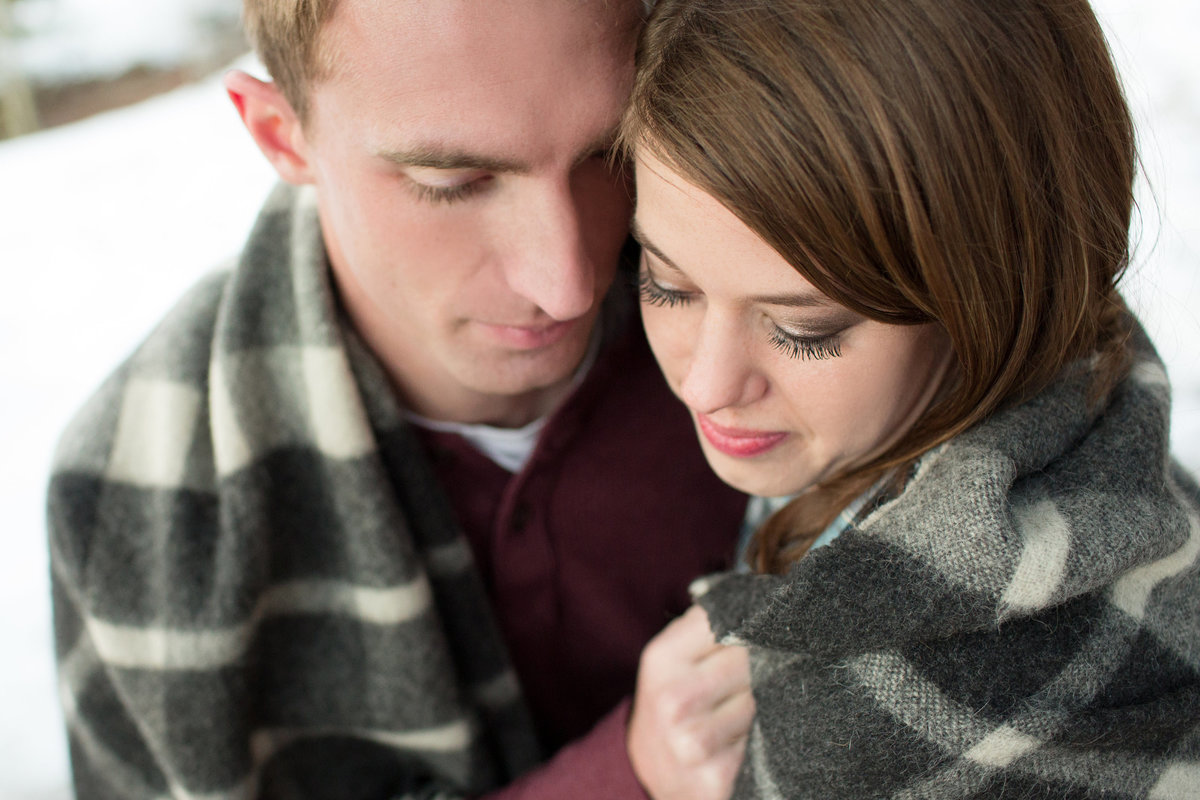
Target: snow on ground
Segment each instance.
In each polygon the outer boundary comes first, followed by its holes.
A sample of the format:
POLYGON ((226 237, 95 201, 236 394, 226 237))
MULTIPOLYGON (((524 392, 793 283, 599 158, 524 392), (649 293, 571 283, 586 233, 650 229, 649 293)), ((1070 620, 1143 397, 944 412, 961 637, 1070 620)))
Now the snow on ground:
POLYGON ((0 562, 0 637, 8 654, 0 663, 0 682, 6 698, 0 720, 0 799, 47 800, 67 797, 66 757, 54 692, 42 507, 51 447, 71 412, 197 276, 236 252, 273 180, 273 172, 252 144, 216 78, 147 102, 75 125, 0 144, 0 259, 9 287, 0 297, 0 501, 14 548, 0 562))
MULTIPOLYGON (((10 288, 0 296, 0 502, 12 546, 0 563, 0 636, 9 655, 0 662, 0 680, 6 699, 0 718, 0 796, 9 800, 61 800, 69 795, 65 748, 55 696, 42 513, 45 479, 54 440, 71 412, 197 276, 236 251, 274 177, 243 131, 216 77, 152 101, 64 128, 0 144, 0 259, 10 288)), ((1200 26, 1200 5, 1190 0, 1102 0, 1096 5, 1112 31, 1133 104, 1142 123, 1144 158, 1154 191, 1140 190, 1145 228, 1128 291, 1166 360, 1177 393, 1172 434, 1176 452, 1195 471, 1200 472, 1200 191, 1200 53, 1191 36, 1200 26)), ((152 6, 141 3, 128 14, 148 15, 152 6)), ((104 0, 108 15, 124 18, 113 11, 115 0, 104 0)), ((198 7, 202 0, 176 1, 184 8, 198 7)))

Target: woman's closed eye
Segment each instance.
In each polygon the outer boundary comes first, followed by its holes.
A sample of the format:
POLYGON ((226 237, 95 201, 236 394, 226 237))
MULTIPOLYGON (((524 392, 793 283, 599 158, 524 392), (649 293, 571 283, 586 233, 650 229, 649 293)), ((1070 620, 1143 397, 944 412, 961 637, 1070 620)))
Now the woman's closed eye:
MULTIPOLYGON (((790 332, 773 321, 769 321, 768 338, 771 345, 788 357, 803 360, 822 360, 839 357, 842 345, 840 333, 815 335, 790 332)), ((638 289, 640 300, 647 305, 671 308, 691 303, 696 298, 693 292, 672 288, 659 283, 644 264, 638 273, 638 289)))
POLYGON ((839 334, 820 336, 801 335, 787 332, 772 322, 770 336, 770 341, 773 346, 791 358, 814 360, 822 360, 841 356, 841 338, 839 334))
POLYGON ((693 296, 688 292, 682 291, 663 286, 656 281, 644 263, 637 276, 639 297, 642 302, 654 306, 673 307, 691 302, 693 296))

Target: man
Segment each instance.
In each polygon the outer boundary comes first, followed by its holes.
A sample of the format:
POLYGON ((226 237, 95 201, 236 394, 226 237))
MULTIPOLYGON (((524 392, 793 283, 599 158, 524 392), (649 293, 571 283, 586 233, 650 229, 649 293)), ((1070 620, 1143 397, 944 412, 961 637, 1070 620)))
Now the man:
MULTIPOLYGON (((79 797, 440 797, 493 792, 495 797, 640 797, 643 793, 626 756, 625 727, 642 647, 686 602, 690 579, 728 564, 745 500, 708 473, 683 410, 674 403, 648 354, 624 281, 615 280, 629 213, 628 185, 607 152, 628 89, 640 4, 631 0, 545 0, 408 2, 247 0, 247 25, 275 83, 232 72, 226 86, 250 134, 287 184, 271 196, 235 270, 213 276, 190 292, 79 414, 62 439, 49 493, 59 671, 79 797)), ((696 652, 695 636, 676 648, 696 652)))

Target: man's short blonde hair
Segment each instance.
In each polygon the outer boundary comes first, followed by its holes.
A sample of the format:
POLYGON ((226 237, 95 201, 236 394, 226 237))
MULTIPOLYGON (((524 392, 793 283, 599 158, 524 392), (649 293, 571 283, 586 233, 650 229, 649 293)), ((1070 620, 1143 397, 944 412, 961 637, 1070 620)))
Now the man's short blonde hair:
MULTIPOLYGON (((243 24, 247 37, 274 81, 302 122, 306 121, 309 109, 308 92, 312 85, 330 74, 332 64, 322 46, 321 31, 335 11, 338 0, 243 0, 243 24)), ((648 15, 657 0, 642 0, 637 5, 642 20, 648 15)))
POLYGON ((312 84, 326 75, 330 65, 323 57, 320 39, 321 30, 334 12, 338 0, 243 0, 243 24, 250 42, 275 82, 300 119, 305 121, 308 110, 308 91, 312 84))

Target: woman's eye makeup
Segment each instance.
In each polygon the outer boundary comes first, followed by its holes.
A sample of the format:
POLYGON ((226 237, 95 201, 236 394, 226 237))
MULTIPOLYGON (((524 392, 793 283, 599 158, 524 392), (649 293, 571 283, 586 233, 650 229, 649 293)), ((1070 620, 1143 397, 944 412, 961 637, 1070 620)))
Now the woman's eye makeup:
MULTIPOLYGON (((803 360, 824 360, 841 356, 841 330, 835 333, 815 335, 790 332, 771 321, 768 336, 771 345, 788 357, 803 360)), ((690 303, 694 298, 693 293, 666 287, 657 282, 644 261, 637 275, 638 291, 641 302, 653 306, 672 308, 690 303)))
POLYGON ((687 303, 691 301, 691 297, 688 293, 662 286, 653 278, 644 263, 637 275, 639 297, 642 302, 654 306, 673 307, 687 303))
POLYGON ((785 331, 773 324, 770 339, 771 345, 791 358, 814 360, 822 360, 839 357, 841 353, 841 339, 839 334, 835 334, 820 336, 802 336, 785 331))

